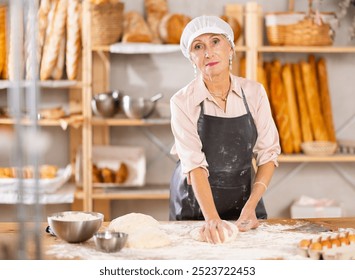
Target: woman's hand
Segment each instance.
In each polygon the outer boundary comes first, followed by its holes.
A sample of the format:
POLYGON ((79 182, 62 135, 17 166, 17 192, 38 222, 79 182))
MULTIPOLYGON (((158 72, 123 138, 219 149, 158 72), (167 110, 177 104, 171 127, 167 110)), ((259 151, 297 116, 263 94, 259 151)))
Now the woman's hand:
POLYGON ((251 208, 248 208, 244 207, 239 218, 236 223, 237 227, 238 227, 239 231, 243 232, 248 231, 248 230, 257 228, 259 226, 259 222, 256 216, 255 209, 251 208))
POLYGON ((214 244, 219 243, 223 243, 225 240, 226 236, 224 236, 224 228, 227 229, 229 235, 233 234, 232 233, 232 230, 229 225, 222 220, 220 219, 212 219, 208 221, 201 227, 200 234, 203 240, 214 244))

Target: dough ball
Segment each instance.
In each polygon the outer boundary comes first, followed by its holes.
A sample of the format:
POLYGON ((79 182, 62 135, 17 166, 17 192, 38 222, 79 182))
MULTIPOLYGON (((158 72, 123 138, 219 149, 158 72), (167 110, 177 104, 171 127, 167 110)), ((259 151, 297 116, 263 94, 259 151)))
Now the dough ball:
MULTIPOLYGON (((228 234, 228 230, 225 228, 223 228, 224 238, 225 238, 224 243, 226 243, 234 241, 236 239, 239 232, 238 228, 234 223, 227 221, 223 221, 226 223, 230 226, 232 230, 232 234, 230 235, 228 234)), ((208 242, 204 240, 203 239, 200 233, 200 227, 195 227, 190 233, 190 235, 194 240, 202 242, 208 242)))
POLYGON ((155 248, 167 246, 171 244, 170 238, 164 231, 159 228, 159 222, 151 216, 139 213, 131 213, 126 215, 119 217, 111 221, 109 225, 109 229, 119 232, 124 232, 128 234, 128 238, 127 240, 126 247, 133 248, 155 248))
POLYGON ((157 227, 159 226, 159 222, 151 216, 139 213, 131 213, 119 217, 111 221, 109 225, 109 229, 119 232, 124 232, 128 234, 132 234, 145 228, 154 226, 157 227))
POLYGON ((129 235, 127 242, 127 247, 132 248, 137 248, 139 249, 164 247, 170 245, 171 243, 169 236, 162 230, 156 227, 148 227, 129 235))

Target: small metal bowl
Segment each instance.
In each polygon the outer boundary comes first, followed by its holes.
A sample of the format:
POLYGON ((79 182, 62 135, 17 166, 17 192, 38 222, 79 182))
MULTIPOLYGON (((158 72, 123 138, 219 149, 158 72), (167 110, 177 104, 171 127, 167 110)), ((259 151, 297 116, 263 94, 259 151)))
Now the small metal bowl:
POLYGON ((143 97, 134 97, 126 95, 122 97, 122 104, 123 110, 127 117, 131 119, 143 119, 147 118, 153 114, 155 110, 156 106, 158 100, 162 98, 163 96, 162 94, 158 94, 156 95, 155 95, 149 99, 147 99, 143 97))
POLYGON ((117 91, 113 91, 111 92, 106 92, 97 94, 92 98, 91 103, 92 110, 95 115, 101 117, 108 118, 112 117, 118 113, 119 113, 120 109, 120 93, 117 91))
POLYGON ((97 250, 109 253, 113 252, 117 252, 121 250, 125 245, 128 237, 128 234, 121 232, 117 232, 109 230, 105 230, 107 231, 101 231, 94 234, 94 240, 96 247, 97 250))

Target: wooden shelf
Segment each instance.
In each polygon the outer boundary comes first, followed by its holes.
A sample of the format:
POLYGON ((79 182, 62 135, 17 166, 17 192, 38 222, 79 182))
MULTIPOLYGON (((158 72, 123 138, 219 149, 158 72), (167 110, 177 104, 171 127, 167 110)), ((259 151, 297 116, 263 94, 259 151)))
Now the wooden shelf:
POLYGON ((302 154, 295 154, 291 155, 280 155, 278 161, 281 163, 292 163, 313 162, 354 162, 355 164, 355 155, 347 154, 337 154, 330 156, 310 156, 302 154))
POLYGON ((257 47, 257 51, 266 53, 269 52, 274 52, 295 53, 355 53, 355 46, 259 46, 261 47, 257 47))
MULTIPOLYGON (((169 186, 165 185, 148 185, 142 187, 108 188, 94 188, 92 194, 92 199, 105 200, 109 200, 113 199, 120 200, 129 200, 133 199, 138 200, 143 199, 145 200, 150 199, 152 200, 169 199, 169 186)), ((82 189, 78 189, 75 194, 75 198, 81 200, 85 197, 82 189)))
MULTIPOLYGON (((38 83, 39 87, 44 88, 65 88, 65 89, 69 88, 76 89, 74 88, 80 89, 84 86, 83 85, 81 81, 63 80, 47 80, 45 81, 38 81, 38 83)), ((6 89, 11 88, 12 84, 12 82, 8 80, 0 80, 0 89, 6 89)), ((20 85, 23 87, 27 87, 31 86, 32 82, 30 81, 22 81, 24 82, 20 85)))
MULTIPOLYGON (((38 125, 43 126, 62 126, 60 127, 71 125, 80 125, 83 123, 83 119, 84 119, 82 115, 74 115, 76 116, 71 116, 59 119, 46 119, 38 120, 38 125)), ((7 125, 13 125, 15 124, 15 120, 11 118, 0 118, 0 124, 7 125)), ((23 119, 21 122, 22 125, 32 125, 33 123, 31 120, 27 119, 23 119)))
MULTIPOLYGON (((142 43, 117 43, 112 45, 104 46, 95 46, 91 49, 94 51, 100 51, 121 54, 153 54, 157 53, 161 54, 164 53, 168 53, 181 52, 179 44, 164 44, 142 43)), ((237 51, 247 51, 248 48, 245 46, 236 46, 235 49, 237 51)))
POLYGON ((108 119, 100 118, 93 118, 91 122, 93 124, 91 125, 100 126, 105 126, 103 125, 112 126, 146 126, 165 125, 169 125, 170 123, 170 119, 135 119, 115 118, 108 119))

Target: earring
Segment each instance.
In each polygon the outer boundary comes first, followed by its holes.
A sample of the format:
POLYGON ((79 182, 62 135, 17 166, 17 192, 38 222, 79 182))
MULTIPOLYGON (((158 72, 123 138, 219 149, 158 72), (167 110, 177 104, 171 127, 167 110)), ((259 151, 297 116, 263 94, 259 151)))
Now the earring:
POLYGON ((234 56, 230 55, 229 60, 229 69, 232 70, 232 63, 233 57, 234 56))
POLYGON ((196 64, 193 64, 194 76, 196 79, 197 75, 197 68, 196 64))

